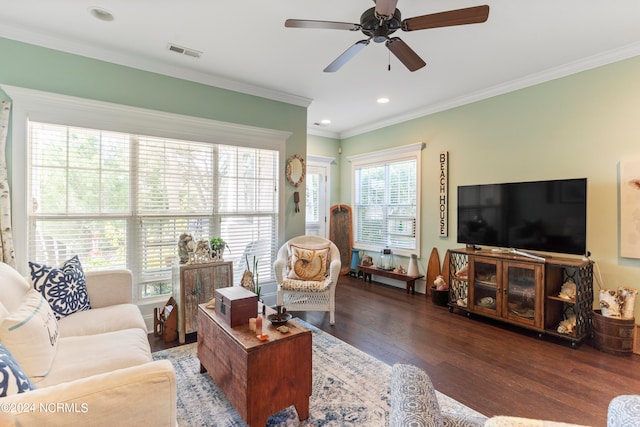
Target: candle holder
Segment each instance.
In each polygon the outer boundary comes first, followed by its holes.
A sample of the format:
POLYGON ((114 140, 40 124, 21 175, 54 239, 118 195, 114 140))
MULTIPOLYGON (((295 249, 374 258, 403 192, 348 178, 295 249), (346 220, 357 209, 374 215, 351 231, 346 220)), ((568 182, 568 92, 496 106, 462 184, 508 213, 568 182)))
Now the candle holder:
POLYGON ((394 270, 395 266, 394 257, 392 252, 390 248, 385 248, 381 251, 377 266, 380 269, 389 271, 394 270))

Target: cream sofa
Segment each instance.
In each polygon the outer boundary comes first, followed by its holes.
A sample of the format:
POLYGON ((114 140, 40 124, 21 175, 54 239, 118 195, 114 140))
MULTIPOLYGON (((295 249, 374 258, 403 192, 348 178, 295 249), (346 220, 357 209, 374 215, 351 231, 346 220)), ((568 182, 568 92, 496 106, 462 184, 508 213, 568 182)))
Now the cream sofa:
MULTIPOLYGON (((86 283, 91 309, 74 313, 53 322, 58 328, 56 333, 49 327, 49 335, 58 341, 47 374, 29 377, 35 389, 0 398, 0 425, 92 426, 139 425, 176 426, 176 381, 174 369, 169 361, 153 361, 144 320, 137 306, 132 303, 132 275, 127 269, 114 271, 86 273, 86 283)), ((32 296, 31 283, 6 264, 0 262, 0 333, 9 329, 2 327, 10 323, 11 315, 19 310, 28 296, 32 296)), ((24 349, 15 354, 5 334, 0 339, 18 363, 29 365, 29 354, 24 355, 24 349)), ((34 348, 38 347, 40 336, 36 334, 32 339, 34 348)))

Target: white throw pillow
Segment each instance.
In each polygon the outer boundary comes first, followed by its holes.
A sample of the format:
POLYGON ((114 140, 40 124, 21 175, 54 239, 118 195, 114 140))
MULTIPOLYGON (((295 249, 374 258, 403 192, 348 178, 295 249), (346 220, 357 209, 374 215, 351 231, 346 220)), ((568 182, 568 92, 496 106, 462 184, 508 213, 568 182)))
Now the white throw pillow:
POLYGON ((31 286, 25 278, 18 273, 14 268, 7 264, 0 262, 0 300, 9 313, 16 310, 20 305, 25 295, 31 286))
POLYGON ((57 352, 59 332, 57 320, 50 306, 38 291, 31 289, 25 296, 21 305, 17 310, 6 317, 0 326, 0 340, 13 355, 26 374, 30 377, 37 377, 46 376, 50 369, 57 352))

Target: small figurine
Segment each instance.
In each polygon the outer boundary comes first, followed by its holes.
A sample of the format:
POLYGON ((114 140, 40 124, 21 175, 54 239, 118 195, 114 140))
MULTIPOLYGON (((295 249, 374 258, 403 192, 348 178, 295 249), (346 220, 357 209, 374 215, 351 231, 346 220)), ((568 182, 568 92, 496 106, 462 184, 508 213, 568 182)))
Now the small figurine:
POLYGON ((571 315, 566 319, 561 321, 558 326, 557 331, 558 332, 564 334, 572 334, 574 333, 574 329, 576 325, 576 317, 575 315, 571 315))
POLYGON ((563 284, 560 291, 558 296, 561 298, 566 299, 575 299, 576 291, 576 285, 570 278, 568 281, 563 284))
POLYGON ((436 290, 447 290, 448 288, 448 286, 444 280, 443 276, 442 275, 438 275, 434 281, 434 285, 436 286, 436 290))

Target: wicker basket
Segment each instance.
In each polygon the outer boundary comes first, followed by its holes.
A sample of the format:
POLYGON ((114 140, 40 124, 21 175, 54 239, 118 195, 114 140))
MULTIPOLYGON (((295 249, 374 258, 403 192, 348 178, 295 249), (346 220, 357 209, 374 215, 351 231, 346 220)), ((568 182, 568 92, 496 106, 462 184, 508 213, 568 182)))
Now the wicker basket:
POLYGON ((448 305, 449 293, 448 289, 446 290, 437 290, 435 285, 430 287, 431 295, 431 299, 434 304, 440 306, 446 306, 448 305))

